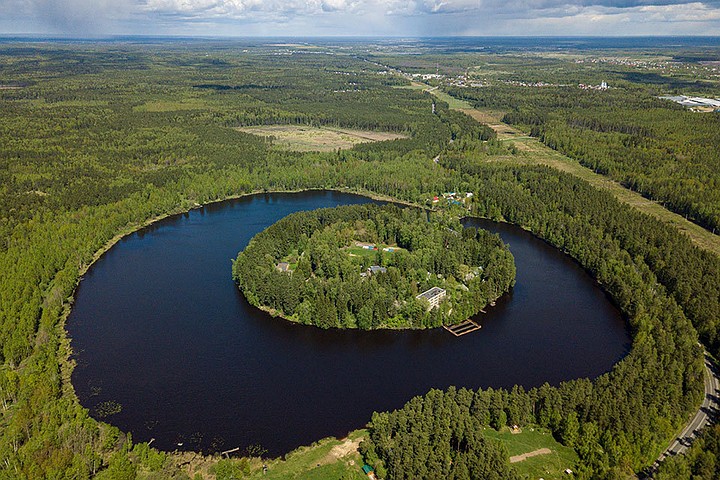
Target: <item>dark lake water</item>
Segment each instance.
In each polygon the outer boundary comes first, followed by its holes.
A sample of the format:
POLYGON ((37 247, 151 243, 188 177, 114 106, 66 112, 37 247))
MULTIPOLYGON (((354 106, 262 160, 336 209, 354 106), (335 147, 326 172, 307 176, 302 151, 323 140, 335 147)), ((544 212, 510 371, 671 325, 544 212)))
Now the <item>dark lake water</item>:
POLYGON ((411 398, 432 388, 536 386, 581 377, 594 377, 607 371, 628 352, 630 341, 624 320, 589 275, 567 256, 517 227, 474 219, 467 222, 499 233, 516 256, 517 286, 484 315, 478 317, 483 329, 458 339, 444 330, 397 332, 328 331, 275 319, 249 306, 231 279, 231 261, 256 233, 294 211, 371 201, 365 197, 335 192, 258 195, 212 205, 159 222, 121 240, 90 269, 76 292, 76 301, 67 326, 77 362, 72 381, 82 404, 95 413, 97 406, 115 402, 123 409, 105 420, 132 434, 135 441, 154 440, 154 447, 208 450, 259 445, 275 456, 327 436, 340 436, 367 423, 372 412, 398 408, 411 398))

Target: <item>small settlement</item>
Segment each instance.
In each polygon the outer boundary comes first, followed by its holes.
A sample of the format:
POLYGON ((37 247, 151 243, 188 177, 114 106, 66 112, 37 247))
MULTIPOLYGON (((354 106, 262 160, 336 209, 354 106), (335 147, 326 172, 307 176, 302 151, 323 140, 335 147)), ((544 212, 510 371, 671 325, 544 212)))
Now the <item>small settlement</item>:
POLYGON ((362 242, 355 242, 355 245, 362 248, 362 249, 369 250, 377 250, 378 248, 375 244, 362 242))
MULTIPOLYGON (((442 194, 442 199, 449 205, 461 205, 465 204, 470 201, 473 196, 472 192, 461 193, 457 192, 447 192, 442 194)), ((440 197, 434 196, 431 203, 440 203, 440 197)))
MULTIPOLYGON (((441 302, 447 298, 447 292, 445 289, 435 286, 415 296, 415 298, 419 300, 424 298, 428 302, 427 311, 438 308, 441 302)), ((470 319, 458 324, 447 326, 442 326, 449 332, 458 337, 472 332, 481 328, 481 326, 470 319)), ((373 243, 357 242, 353 244, 363 250, 377 251, 382 247, 382 251, 391 253, 401 249, 394 247, 378 245, 373 243)), ((366 278, 373 276, 387 273, 387 268, 379 265, 371 265, 364 270, 360 272, 360 276, 366 278)), ((473 193, 462 194, 458 194, 454 192, 443 194, 444 199, 449 202, 458 203, 463 202, 472 197, 473 193)), ((276 264, 275 267, 279 272, 291 273, 293 270, 292 266, 288 261, 283 261, 276 264)), ((477 267, 476 272, 469 272, 465 277, 466 281, 472 279, 482 271, 482 267, 477 267)), ((495 302, 490 302, 493 307, 495 302)), ((482 309, 481 313, 486 313, 482 309)))

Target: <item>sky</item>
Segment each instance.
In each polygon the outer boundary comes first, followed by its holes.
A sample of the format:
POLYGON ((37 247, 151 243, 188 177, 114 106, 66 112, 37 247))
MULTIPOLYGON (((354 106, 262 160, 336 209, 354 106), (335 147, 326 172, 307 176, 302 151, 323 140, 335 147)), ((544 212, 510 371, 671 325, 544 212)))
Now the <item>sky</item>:
POLYGON ((91 37, 114 35, 255 36, 494 36, 501 35, 524 36, 564 36, 587 35, 612 36, 641 35, 720 35, 720 0, 695 1, 691 0, 0 0, 0 34, 34 34, 91 37))

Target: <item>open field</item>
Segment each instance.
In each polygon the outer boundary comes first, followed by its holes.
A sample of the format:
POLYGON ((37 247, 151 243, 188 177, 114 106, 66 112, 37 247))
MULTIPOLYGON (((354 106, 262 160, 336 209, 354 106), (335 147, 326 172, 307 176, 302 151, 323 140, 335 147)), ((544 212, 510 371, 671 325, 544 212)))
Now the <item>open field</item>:
POLYGON ((439 99, 447 103, 450 108, 461 110, 472 109, 472 105, 468 102, 464 100, 458 99, 444 92, 437 87, 432 87, 423 83, 413 81, 411 85, 407 85, 396 87, 397 88, 402 88, 414 90, 418 90, 431 93, 439 99))
POLYGON ((486 437, 502 442, 508 449, 513 467, 522 475, 527 476, 532 479, 543 478, 547 480, 554 479, 567 478, 563 471, 568 468, 573 469, 578 456, 571 448, 564 446, 557 442, 549 432, 543 429, 525 427, 522 432, 515 434, 511 433, 509 429, 505 428, 499 432, 487 426, 483 432, 486 437))
POLYGON ((461 110, 470 109, 472 108, 472 105, 468 102, 464 100, 458 99, 447 94, 439 89, 434 89, 436 90, 429 91, 439 99, 449 104, 449 108, 461 110))
POLYGON ((361 471, 363 462, 357 449, 360 443, 367 435, 366 430, 358 430, 350 433, 346 439, 340 440, 332 438, 322 440, 311 446, 300 448, 286 455, 286 460, 278 459, 267 462, 267 473, 263 474, 262 464, 254 467, 252 474, 247 478, 268 480, 295 479, 320 480, 355 479, 359 480, 368 478, 361 471))
POLYGON ((333 151, 339 149, 350 149, 356 144, 407 138, 407 136, 394 133, 322 127, 314 127, 302 125, 271 125, 265 126, 239 127, 239 131, 265 137, 273 137, 273 145, 281 150, 300 151, 333 151))
POLYGON ((390 246, 383 244, 377 244, 377 249, 367 249, 357 245, 354 245, 346 248, 346 250, 350 256, 361 257, 366 261, 374 261, 380 251, 382 255, 391 255, 396 252, 403 249, 399 247, 395 246, 390 246), (384 248, 389 248, 392 250, 385 251, 384 248))
MULTIPOLYGON (((346 439, 339 440, 332 438, 322 440, 313 445, 300 448, 288 454, 285 459, 276 459, 267 462, 267 473, 263 474, 261 462, 253 461, 252 472, 248 479, 289 479, 332 480, 343 478, 360 480, 366 478, 362 473, 361 469, 363 462, 357 449, 361 441, 367 437, 367 430, 358 430, 350 433, 346 439)), ((487 426, 483 432, 486 437, 505 444, 511 457, 516 457, 513 467, 522 475, 532 478, 558 479, 566 477, 564 470, 573 467, 578 458, 573 450, 558 443, 549 432, 543 429, 526 429, 520 433, 513 434, 506 428, 499 432, 487 426), (527 457, 523 460, 516 460, 522 455, 527 457), (543 453, 530 455, 538 451, 543 453)))

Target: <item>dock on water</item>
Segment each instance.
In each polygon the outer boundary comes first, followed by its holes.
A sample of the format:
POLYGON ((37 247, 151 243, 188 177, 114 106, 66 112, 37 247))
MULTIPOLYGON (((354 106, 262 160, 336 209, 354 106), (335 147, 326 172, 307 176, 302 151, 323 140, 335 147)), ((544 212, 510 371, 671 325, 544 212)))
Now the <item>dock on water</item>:
POLYGON ((449 326, 443 326, 444 330, 445 329, 457 337, 467 334, 480 329, 481 327, 480 325, 469 319, 461 323, 449 326))

